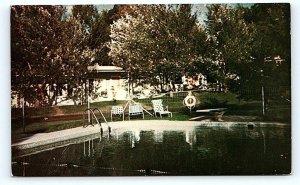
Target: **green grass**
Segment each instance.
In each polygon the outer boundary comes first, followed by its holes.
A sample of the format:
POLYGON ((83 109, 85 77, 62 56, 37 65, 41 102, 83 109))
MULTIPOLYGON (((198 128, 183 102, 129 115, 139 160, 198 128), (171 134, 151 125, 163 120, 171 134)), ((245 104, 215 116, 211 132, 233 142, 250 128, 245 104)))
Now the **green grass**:
POLYGON ((26 125, 25 129, 25 133, 23 132, 23 128, 21 127, 16 128, 12 128, 12 141, 13 141, 20 138, 29 136, 34 134, 41 133, 47 133, 62 130, 78 127, 83 125, 83 124, 82 120, 74 120, 70 121, 65 121, 47 122, 48 123, 42 122, 34 123, 26 125))
MULTIPOLYGON (((41 107, 35 108, 31 107, 27 107, 25 111, 25 114, 30 117, 31 116, 50 116, 60 114, 74 114, 83 113, 87 108, 87 104, 83 104, 85 105, 69 105, 61 106, 41 107)), ((110 111, 112 105, 125 105, 127 101, 108 101, 104 102, 91 103, 89 107, 96 108, 100 108, 103 112, 110 111)), ((22 115, 22 109, 20 108, 12 108, 11 113, 12 111, 12 117, 21 117, 22 115)))
MULTIPOLYGON (((56 131, 66 129, 82 126, 83 124, 82 120, 73 120, 71 121, 65 121, 47 122, 48 123, 42 122, 34 123, 27 125, 26 126, 26 132, 29 133, 33 133, 40 130, 43 130, 44 133, 56 131)), ((14 131, 17 133, 18 133, 22 132, 22 128, 19 128, 14 131)))
MULTIPOLYGON (((193 92, 197 100, 197 104, 194 110, 198 109, 215 108, 219 108, 224 107, 229 109, 226 114, 239 115, 254 115, 258 116, 262 114, 262 108, 261 101, 247 101, 239 99, 235 94, 228 92, 229 93, 206 92, 197 93, 193 92)), ((50 107, 30 108, 26 108, 25 113, 26 117, 44 117, 62 114, 62 115, 75 114, 83 114, 85 109, 87 108, 87 105, 67 105, 69 106, 50 107)), ((268 118, 277 117, 281 114, 286 114, 283 116, 278 117, 286 118, 290 117, 290 103, 281 102, 275 101, 277 102, 270 102, 270 108, 271 109, 267 110, 268 118), (282 106, 286 111, 277 111, 282 110, 282 106)), ((189 113, 187 108, 183 104, 183 100, 184 96, 176 97, 170 97, 166 96, 161 98, 166 106, 168 105, 169 110, 173 112, 177 112, 185 114, 189 113)), ((105 102, 90 103, 92 108, 98 108, 102 110, 107 118, 110 117, 110 110, 112 106, 117 105, 121 105, 125 106, 128 101, 107 101, 105 102)), ((135 101, 142 103, 146 109, 151 111, 152 107, 151 102, 152 99, 146 99, 140 100, 136 99, 135 101)), ((12 118, 22 117, 22 110, 14 108, 12 110, 12 118)))
MULTIPOLYGON (((232 105, 241 104, 241 101, 238 100, 234 94, 230 93, 194 93, 200 108, 208 108, 223 107, 227 107, 228 105, 232 105)), ((41 107, 37 108, 27 107, 25 111, 26 116, 29 117, 35 116, 38 117, 44 117, 56 115, 61 114, 78 114, 83 113, 87 107, 86 103, 85 105, 71 105, 51 107, 41 107)), ((183 100, 185 96, 175 97, 174 98, 166 96, 161 98, 155 98, 158 99, 162 99, 165 105, 168 105, 169 111, 182 112, 182 110, 187 109, 183 104, 183 100)), ((98 108, 105 112, 109 113, 112 106, 117 105, 121 105, 125 106, 128 101, 108 101, 104 102, 90 103, 90 107, 94 108, 98 108)), ((145 99, 141 100, 135 99, 135 101, 143 104, 149 111, 152 107, 151 102, 152 99, 145 99)), ((12 108, 12 117, 22 117, 22 109, 18 108, 12 108)))
POLYGON ((60 124, 54 125, 49 125, 48 130, 47 128, 47 132, 52 132, 62 130, 78 127, 83 125, 83 124, 82 120, 78 120, 74 121, 66 121, 62 123, 60 121, 60 124))
MULTIPOLYGON (((177 112, 173 112, 172 117, 173 118, 166 116, 168 115, 163 115, 161 119, 159 115, 157 115, 157 118, 153 116, 148 115, 150 114, 145 114, 145 118, 143 119, 148 120, 165 120, 180 121, 186 121, 192 117, 189 115, 188 115, 181 113, 177 112)), ((139 118, 140 120, 142 119, 140 118, 139 118)))
MULTIPOLYGON (((200 116, 194 111, 198 109, 217 108, 224 107, 228 109, 225 115, 256 116, 260 117, 259 119, 263 121, 276 121, 291 122, 291 107, 290 103, 278 100, 269 101, 265 116, 262 116, 262 108, 261 101, 247 101, 238 99, 237 95, 230 93, 203 92, 201 93, 193 93, 197 100, 197 106, 190 112, 188 108, 183 105, 183 98, 186 96, 168 97, 162 97, 164 104, 168 106, 169 110, 173 113, 173 118, 169 118, 165 116, 161 119, 168 120, 184 121, 196 116, 200 116)), ((82 120, 54 121, 50 122, 42 119, 40 122, 32 123, 26 121, 26 133, 29 134, 50 132, 82 126, 82 120)), ((35 116, 38 117, 47 117, 59 114, 67 115, 72 114, 82 114, 87 107, 87 105, 70 105, 66 106, 33 108, 26 108, 25 112, 27 117, 35 116)), ((125 105, 128 101, 109 101, 105 102, 91 103, 91 108, 100 108, 104 113, 107 120, 110 121, 110 110, 113 105, 125 105)), ((12 119, 12 133, 13 137, 22 134, 22 122, 18 119, 12 119)), ((141 100, 134 100, 141 103, 142 103, 145 108, 151 112, 152 112, 151 99, 145 99, 141 100)), ((21 109, 12 108, 12 118, 21 117, 22 113, 21 109)), ((145 112, 145 120, 160 119, 158 118, 152 117, 145 112)), ((114 117, 114 121, 121 121, 121 118, 114 117)), ((129 118, 125 116, 125 121, 129 118)))
POLYGON ((236 95, 230 92, 226 93, 216 93, 218 92, 213 93, 207 92, 203 92, 205 93, 198 94, 198 99, 200 99, 200 105, 203 107, 213 108, 218 107, 227 107, 233 105, 240 105, 245 103, 245 102, 238 99, 236 95))

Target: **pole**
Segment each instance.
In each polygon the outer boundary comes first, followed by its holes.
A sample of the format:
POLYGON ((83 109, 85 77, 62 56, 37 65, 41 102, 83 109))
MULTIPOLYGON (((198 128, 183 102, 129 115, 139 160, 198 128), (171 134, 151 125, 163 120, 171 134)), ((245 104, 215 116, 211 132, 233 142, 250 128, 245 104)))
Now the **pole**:
POLYGON ((131 96, 130 95, 130 72, 128 70, 128 94, 129 100, 131 96))
POLYGON ((87 90, 88 96, 87 97, 88 111, 88 122, 90 123, 91 122, 91 118, 90 113, 91 115, 90 111, 90 107, 89 94, 89 80, 87 80, 87 90))
POLYGON ((265 115, 265 103, 264 92, 264 88, 262 84, 262 112, 264 117, 265 115))
POLYGON ((25 133, 25 99, 23 96, 22 101, 22 119, 23 133, 25 133))
POLYGON ((261 86, 262 100, 262 113, 264 117, 265 115, 265 104, 264 89, 263 82, 263 78, 264 74, 263 76, 263 70, 261 70, 261 86))

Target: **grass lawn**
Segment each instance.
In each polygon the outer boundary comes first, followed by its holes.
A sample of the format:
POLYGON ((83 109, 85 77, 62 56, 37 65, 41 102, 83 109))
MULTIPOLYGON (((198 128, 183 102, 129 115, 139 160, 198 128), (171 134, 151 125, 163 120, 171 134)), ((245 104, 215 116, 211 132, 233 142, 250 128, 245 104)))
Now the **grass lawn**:
MULTIPOLYGON (((180 96, 170 97, 168 96, 162 97, 164 104, 168 106, 169 110, 173 113, 173 118, 169 118, 166 116, 161 119, 164 119, 183 121, 190 119, 191 117, 200 116, 194 111, 198 109, 219 108, 228 108, 226 115, 255 116, 260 117, 260 120, 265 121, 276 121, 291 122, 291 104, 283 101, 269 101, 266 111, 266 115, 262 117, 262 108, 261 101, 258 100, 254 101, 247 101, 238 99, 236 95, 232 93, 219 93, 203 92, 201 93, 193 93, 197 100, 197 106, 190 112, 188 108, 183 105, 183 100, 186 95, 184 94, 180 96)), ((82 117, 81 115, 87 107, 87 105, 70 105, 66 106, 60 106, 33 108, 26 108, 25 114, 27 118, 41 117, 38 121, 26 121, 26 134, 28 135, 36 133, 56 131, 81 126, 83 125, 82 117), (68 119, 62 120, 50 121, 44 118, 58 116, 61 115, 69 115, 68 119), (71 115, 78 115, 74 116, 71 115)), ((22 109, 12 108, 12 138, 14 139, 23 134, 22 122, 20 118, 22 115, 22 109)), ((109 122, 110 120, 110 114, 111 106, 116 105, 126 106, 127 101, 108 101, 106 102, 99 102, 90 104, 92 108, 100 108, 109 122)), ((137 100, 136 101, 142 104, 144 108, 152 112, 151 99, 137 100)), ((152 117, 145 112, 145 120, 160 119, 158 118, 152 117)), ((123 119, 114 117, 114 121, 120 121, 123 119)), ((128 120, 127 115, 124 120, 128 120)))
POLYGON ((14 141, 21 138, 30 136, 31 135, 39 133, 45 133, 57 131, 66 129, 78 127, 83 125, 83 124, 82 120, 73 120, 69 121, 62 121, 50 122, 44 123, 46 122, 41 122, 33 123, 26 125, 24 134, 23 129, 22 127, 16 127, 12 128, 11 137, 13 142, 14 141))

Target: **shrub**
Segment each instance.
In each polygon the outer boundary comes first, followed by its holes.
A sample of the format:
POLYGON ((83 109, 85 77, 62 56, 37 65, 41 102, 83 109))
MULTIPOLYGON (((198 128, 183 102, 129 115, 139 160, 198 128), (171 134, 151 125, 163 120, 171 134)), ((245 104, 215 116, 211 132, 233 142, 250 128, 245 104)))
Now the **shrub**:
POLYGON ((220 107, 224 107, 236 104, 240 103, 239 102, 239 101, 236 96, 236 95, 230 92, 226 93, 212 92, 203 92, 205 93, 200 93, 198 99, 200 99, 200 105, 203 107, 213 108, 220 107))

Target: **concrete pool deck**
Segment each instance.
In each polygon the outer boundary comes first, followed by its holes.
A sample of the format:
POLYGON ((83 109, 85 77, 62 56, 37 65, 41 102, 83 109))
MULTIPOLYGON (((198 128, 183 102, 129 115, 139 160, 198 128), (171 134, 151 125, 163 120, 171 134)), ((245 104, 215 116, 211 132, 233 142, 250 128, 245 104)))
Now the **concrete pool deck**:
MULTIPOLYGON (((268 125, 285 126, 290 124, 281 123, 277 123, 257 122, 213 122, 208 120, 198 121, 180 121, 158 120, 135 120, 133 121, 126 121, 110 122, 108 123, 111 128, 111 132, 113 133, 117 131, 119 132, 133 130, 181 130, 192 129, 196 126, 220 126, 227 127, 241 125, 241 126, 254 125, 268 125)), ((95 125, 93 126, 83 127, 79 127, 58 131, 47 133, 39 133, 23 139, 12 144, 12 149, 23 150, 51 144, 82 137, 94 134, 99 134, 101 129, 99 125, 95 125)), ((105 135, 108 131, 108 126, 104 123, 102 123, 102 127, 105 135)))

